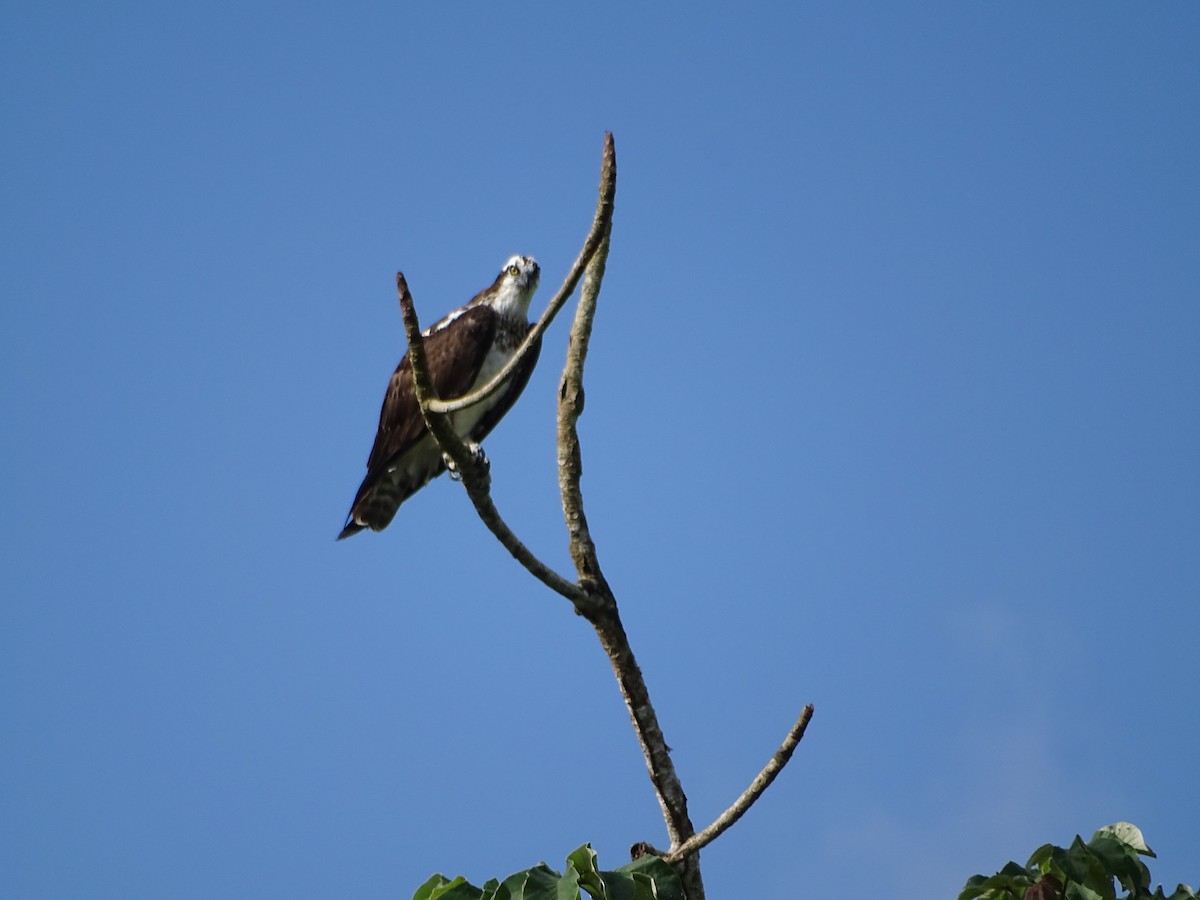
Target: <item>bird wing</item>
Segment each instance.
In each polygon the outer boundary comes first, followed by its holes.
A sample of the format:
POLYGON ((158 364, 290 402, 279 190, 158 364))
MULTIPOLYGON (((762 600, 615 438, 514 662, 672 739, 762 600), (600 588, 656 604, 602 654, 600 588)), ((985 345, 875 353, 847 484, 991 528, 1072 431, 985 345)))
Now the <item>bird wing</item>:
MULTIPOLYGON (((477 306, 468 309, 447 325, 425 337, 424 344, 428 368, 435 392, 440 399, 452 399, 464 395, 474 383, 495 335, 498 317, 489 306, 477 306)), ((423 437, 427 429, 417 401, 409 356, 407 351, 392 376, 383 401, 376 438, 367 463, 368 481, 423 437)))
MULTIPOLYGON (((480 419, 471 432, 470 438, 478 444, 487 436, 514 404, 525 388, 538 361, 542 344, 540 336, 526 356, 518 366, 506 385, 501 389, 496 401, 480 419)), ((534 326, 530 324, 521 337, 522 341, 534 326)))
MULTIPOLYGON (((409 355, 407 351, 392 376, 383 401, 377 433, 367 464, 367 473, 357 492, 339 540, 368 527, 379 530, 390 522, 399 506, 409 496, 442 471, 440 455, 420 480, 401 484, 400 479, 387 477, 399 459, 418 444, 428 431, 416 397, 409 355)), ((482 305, 467 309, 447 324, 424 337, 424 346, 431 379, 438 398, 451 399, 464 395, 473 385, 495 336, 499 316, 490 307, 482 305)))

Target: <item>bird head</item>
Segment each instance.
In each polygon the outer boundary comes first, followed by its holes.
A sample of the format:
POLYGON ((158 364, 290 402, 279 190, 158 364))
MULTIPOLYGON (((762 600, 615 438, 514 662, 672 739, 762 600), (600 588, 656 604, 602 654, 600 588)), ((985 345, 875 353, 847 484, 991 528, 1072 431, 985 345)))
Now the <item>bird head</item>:
POLYGON ((529 256, 515 255, 506 261, 496 280, 488 292, 487 303, 503 316, 526 319, 530 303, 539 283, 540 268, 535 259, 529 256))

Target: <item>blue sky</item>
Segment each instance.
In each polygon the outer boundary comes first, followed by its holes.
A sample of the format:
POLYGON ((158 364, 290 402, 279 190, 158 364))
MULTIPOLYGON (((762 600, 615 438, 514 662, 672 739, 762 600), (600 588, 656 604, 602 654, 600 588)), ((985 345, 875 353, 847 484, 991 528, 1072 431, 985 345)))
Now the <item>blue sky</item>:
MULTIPOLYGON (((508 558, 476 519, 460 487, 442 478, 411 500, 386 532, 333 542, 362 474, 386 380, 404 348, 393 273, 404 270, 425 322, 470 298, 514 252, 543 263, 539 311, 577 252, 592 216, 603 131, 614 131, 621 168, 612 249, 588 368, 584 488, 593 530, 699 826, 713 819, 751 780, 808 701, 817 713, 796 758, 759 804, 702 856, 710 897, 951 896, 970 875, 1120 819, 1138 823, 1159 855, 1157 879, 1199 881, 1200 609, 1200 7, 1184 3, 644 5, 303 5, 10 5, 0 35, 0 171, 3 566, 0 618, 0 896, 25 898, 406 897, 434 870, 482 879, 564 856, 586 840, 614 867, 635 840, 665 843, 663 825, 611 674, 589 628, 508 558)), ((554 326, 525 397, 488 441, 496 501, 518 533, 551 564, 569 570, 554 471, 554 400, 568 325, 554 326)))

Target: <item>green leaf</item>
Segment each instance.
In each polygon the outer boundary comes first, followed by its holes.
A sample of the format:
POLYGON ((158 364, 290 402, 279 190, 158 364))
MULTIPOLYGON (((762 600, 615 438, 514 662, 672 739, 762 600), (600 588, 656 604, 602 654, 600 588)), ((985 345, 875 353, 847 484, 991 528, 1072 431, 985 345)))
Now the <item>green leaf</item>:
POLYGON ((1102 895, 1079 883, 1071 883, 1066 886, 1063 896, 1064 900, 1104 900, 1102 895))
POLYGON ((440 874, 434 874, 424 883, 420 886, 413 896, 413 900, 430 900, 435 889, 441 887, 449 882, 445 877, 440 874))
POLYGON ((1057 896, 1062 885, 1061 900, 1117 900, 1115 880, 1128 895, 1122 895, 1122 900, 1198 900, 1187 885, 1180 885, 1169 897, 1161 886, 1150 892, 1151 876, 1141 857, 1155 855, 1145 843, 1141 831, 1129 823, 1118 823, 1098 830, 1086 845, 1078 834, 1067 850, 1047 843, 1030 855, 1027 871, 1010 862, 998 874, 988 877, 977 875, 968 880, 958 900, 1044 900, 1057 896))
POLYGON ((1133 895, 1150 890, 1150 873, 1133 846, 1122 841, 1109 832, 1101 830, 1096 833, 1088 845, 1090 850, 1100 861, 1107 873, 1115 877, 1133 895))
POLYGON ((1103 834, 1110 834, 1118 840, 1132 848, 1138 853, 1156 859, 1156 854, 1149 848, 1145 841, 1142 833, 1138 827, 1128 822, 1119 822, 1101 828, 1093 836, 1092 841, 1103 834))
POLYGON ((1074 883, 1086 886, 1102 900, 1114 900, 1115 894, 1111 875, 1100 860, 1082 840, 1077 834, 1070 848, 1063 853, 1054 855, 1053 864, 1060 870, 1065 886, 1074 883))
POLYGON ((573 878, 568 880, 567 884, 561 885, 564 878, 543 863, 531 869, 515 873, 504 880, 501 885, 502 890, 507 889, 512 900, 580 900, 581 896, 579 889, 573 878), (564 886, 564 892, 559 892, 559 886, 564 886))
POLYGON ((1038 848, 1029 858, 1027 865, 1028 870, 1036 870, 1043 873, 1047 870, 1045 865, 1053 856, 1056 850, 1061 852, 1061 849, 1052 844, 1047 843, 1038 848))
POLYGON ((632 877, 635 889, 632 900, 641 900, 646 897, 656 900, 685 900, 681 882, 675 869, 659 857, 647 854, 609 874, 625 873, 632 877))
POLYGON ((1020 866, 1018 863, 1010 861, 1001 869, 999 874, 1007 876, 1011 878, 1031 880, 1028 872, 1025 867, 1020 866))
POLYGON ((658 897, 653 880, 647 876, 639 873, 630 876, 634 886, 634 892, 630 900, 657 900, 658 897))
POLYGON ((422 885, 414 895, 413 900, 480 900, 485 896, 482 890, 470 884, 461 875, 450 881, 440 874, 435 874, 422 885))
POLYGON ((957 900, 976 900, 984 892, 978 886, 976 879, 982 879, 982 876, 977 875, 971 877, 957 896, 957 900))
POLYGON ((587 843, 568 855, 566 872, 562 876, 544 864, 510 875, 501 883, 492 878, 482 889, 470 885, 462 876, 451 881, 439 874, 433 876, 414 894, 414 900, 582 900, 582 890, 586 890, 591 900, 685 900, 677 872, 658 857, 646 856, 618 870, 605 872, 598 869, 596 852, 587 843))
POLYGON ((570 871, 577 873, 577 882, 579 886, 587 890, 593 900, 608 900, 608 894, 604 880, 596 867, 597 855, 590 844, 584 844, 567 856, 570 871))
POLYGON ((1020 900, 1033 882, 1025 868, 1014 862, 1008 862, 1000 872, 989 877, 979 875, 973 876, 959 896, 959 900, 969 900, 986 895, 991 900, 1001 900, 1008 897, 1020 900))
POLYGON ((988 877, 978 874, 968 879, 963 889, 958 896, 957 900, 974 900, 987 891, 984 885, 988 877))

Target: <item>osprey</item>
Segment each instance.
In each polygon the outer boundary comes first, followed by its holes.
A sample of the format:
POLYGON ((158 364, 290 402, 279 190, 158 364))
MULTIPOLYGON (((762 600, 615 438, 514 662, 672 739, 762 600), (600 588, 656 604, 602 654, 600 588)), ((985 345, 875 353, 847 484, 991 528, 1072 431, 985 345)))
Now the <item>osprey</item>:
MULTIPOLYGON (((423 332, 429 374, 438 397, 445 400, 462 397, 488 382, 515 353, 532 326, 527 319, 529 305, 539 281, 540 269, 533 257, 513 256, 505 263, 494 283, 423 332)), ((367 473, 355 497, 339 541, 368 527, 379 532, 390 523, 402 502, 446 469, 446 461, 423 418, 416 398, 409 357, 407 351, 392 376, 383 402, 377 434, 367 464, 367 473)), ((485 400, 450 414, 456 431, 464 440, 476 445, 490 432, 518 398, 529 379, 540 352, 540 339, 502 387, 485 400)))

